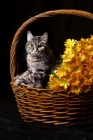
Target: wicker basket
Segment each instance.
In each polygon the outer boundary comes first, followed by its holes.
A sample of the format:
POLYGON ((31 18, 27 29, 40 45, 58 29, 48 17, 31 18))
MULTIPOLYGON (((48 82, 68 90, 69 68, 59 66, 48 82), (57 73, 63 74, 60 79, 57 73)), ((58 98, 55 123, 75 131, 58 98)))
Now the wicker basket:
POLYGON ((93 128, 93 94, 91 89, 90 93, 83 94, 83 93, 79 95, 71 95, 73 94, 68 95, 67 92, 62 91, 58 91, 56 92, 46 89, 41 89, 33 88, 26 86, 21 87, 19 86, 15 86, 13 82, 14 77, 16 73, 16 66, 17 68, 16 61, 16 51, 18 43, 19 40, 22 34, 29 25, 40 18, 47 17, 52 17, 58 14, 64 14, 80 16, 88 18, 92 20, 93 20, 93 14, 84 11, 74 10, 57 10, 53 11, 50 11, 42 13, 33 17, 32 17, 22 24, 20 28, 17 31, 12 42, 10 54, 10 65, 11 83, 12 89, 14 93, 15 97, 18 107, 18 109, 20 113, 23 120, 27 122, 31 122, 36 121, 49 124, 58 125, 73 125, 81 127, 82 125, 85 129, 89 129, 93 128))

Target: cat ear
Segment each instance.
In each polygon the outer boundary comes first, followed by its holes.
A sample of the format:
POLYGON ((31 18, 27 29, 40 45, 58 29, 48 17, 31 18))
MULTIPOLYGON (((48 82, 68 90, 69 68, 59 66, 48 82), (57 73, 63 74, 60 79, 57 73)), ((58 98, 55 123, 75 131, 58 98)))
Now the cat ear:
POLYGON ((33 37, 32 33, 29 31, 27 33, 27 41, 31 41, 33 37))
POLYGON ((43 41, 47 42, 48 40, 48 33, 46 31, 41 37, 42 41, 43 41))

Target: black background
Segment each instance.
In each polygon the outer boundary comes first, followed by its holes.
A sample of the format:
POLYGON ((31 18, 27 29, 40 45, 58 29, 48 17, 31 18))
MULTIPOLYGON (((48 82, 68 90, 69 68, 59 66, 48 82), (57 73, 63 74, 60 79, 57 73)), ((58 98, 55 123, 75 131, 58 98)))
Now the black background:
MULTIPOLYGON (((43 140, 51 139, 56 140, 62 139, 72 140, 76 139, 77 136, 79 140, 85 140, 89 139, 89 140, 93 139, 93 136, 89 131, 88 135, 87 132, 81 133, 81 130, 75 130, 75 132, 73 128, 73 133, 70 128, 65 128, 53 130, 54 129, 43 129, 35 127, 31 127, 30 129, 34 129, 27 132, 28 125, 23 127, 24 126, 19 127, 19 125, 15 124, 14 125, 14 121, 18 123, 19 121, 18 120, 16 104, 13 95, 10 85, 10 69, 9 71, 10 63, 10 49, 11 45, 14 35, 19 27, 21 26, 21 24, 31 17, 43 12, 52 10, 65 9, 73 9, 82 10, 93 13, 93 0, 17 0, 12 0, 4 1, 6 0, 1 0, 0 3, 0 99, 1 97, 0 104, 0 110, 1 108, 0 115, 0 121, 1 125, 0 129, 1 133, 1 140, 6 139, 13 139, 36 140, 38 139, 43 140), (13 112, 11 112, 15 110, 15 114, 16 115, 12 116, 13 112), (48 133, 52 133, 49 136, 48 133), (37 134, 37 138, 35 135, 37 134), (31 135, 30 133, 32 131, 31 135), (36 134, 35 133, 36 130, 36 134)), ((33 26, 28 28, 31 29, 31 30, 33 34, 41 34, 47 30, 49 33, 49 42, 51 47, 56 53, 57 56, 59 56, 59 52, 63 52, 64 48, 64 47, 61 48, 65 40, 65 39, 70 38, 79 39, 82 37, 86 38, 93 34, 93 21, 84 18, 72 16, 71 17, 67 16, 61 16, 48 21, 47 22, 43 20, 36 23, 36 25, 31 25, 33 26)), ((26 34, 24 34, 20 44, 23 46, 26 40, 26 34)), ((20 48, 19 51, 21 50, 20 48)))

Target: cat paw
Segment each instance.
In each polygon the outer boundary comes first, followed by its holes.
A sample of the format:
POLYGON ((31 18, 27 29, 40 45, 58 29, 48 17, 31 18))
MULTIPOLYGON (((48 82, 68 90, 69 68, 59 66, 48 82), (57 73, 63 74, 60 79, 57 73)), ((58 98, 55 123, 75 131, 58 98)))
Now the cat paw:
POLYGON ((22 83, 19 85, 23 86, 27 84, 22 83))
POLYGON ((14 77, 14 81, 15 80, 19 79, 19 75, 18 75, 14 77))
POLYGON ((20 85, 22 81, 18 79, 16 79, 15 81, 14 79, 14 83, 17 87, 18 86, 20 85))
POLYGON ((42 84, 40 83, 38 83, 33 86, 36 88, 42 88, 42 84))
POLYGON ((34 89, 34 85, 32 84, 27 84, 28 87, 33 87, 34 89))

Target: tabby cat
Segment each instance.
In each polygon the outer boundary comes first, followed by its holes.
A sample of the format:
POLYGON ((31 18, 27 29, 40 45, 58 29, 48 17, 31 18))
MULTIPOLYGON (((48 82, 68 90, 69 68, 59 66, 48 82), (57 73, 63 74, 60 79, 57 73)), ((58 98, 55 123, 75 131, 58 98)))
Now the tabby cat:
POLYGON ((32 35, 32 34, 29 30, 27 33, 27 42, 25 46, 26 54, 27 52, 26 58, 27 66, 27 70, 23 73, 14 77, 14 82, 16 86, 17 84, 17 86, 23 83, 30 86, 40 88, 42 88, 46 86, 48 79, 48 75, 49 75, 52 69, 53 71, 56 64, 57 64, 59 60, 57 59, 52 51, 49 47, 47 41, 48 43, 48 34, 47 32, 45 33, 41 36, 36 36, 32 35))

